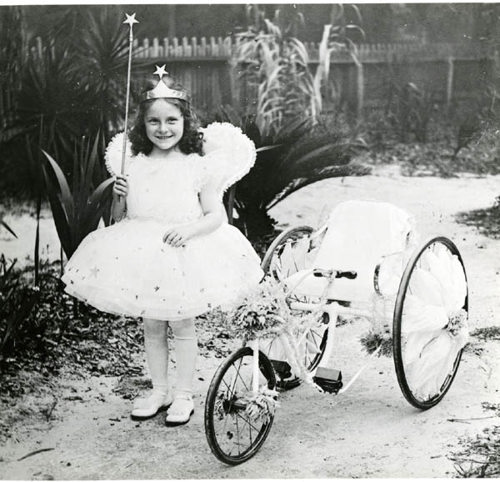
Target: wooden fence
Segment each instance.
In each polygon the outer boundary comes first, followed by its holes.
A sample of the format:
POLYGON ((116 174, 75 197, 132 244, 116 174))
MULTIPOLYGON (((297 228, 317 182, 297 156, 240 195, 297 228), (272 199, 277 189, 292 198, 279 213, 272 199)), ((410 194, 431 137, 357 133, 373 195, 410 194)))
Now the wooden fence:
MULTIPOLYGON (((400 43, 396 44, 361 44, 357 46, 357 57, 360 62, 354 63, 348 51, 340 49, 331 53, 331 81, 342 103, 348 106, 348 110, 361 112, 364 107, 384 102, 394 81, 400 85, 409 82, 434 93, 436 97, 449 105, 454 100, 468 99, 483 89, 486 81, 491 78, 494 54, 481 44, 473 43, 450 44, 446 43, 423 44, 419 43, 400 43)), ((223 104, 231 104, 237 107, 247 107, 255 103, 255 91, 244 85, 234 85, 237 81, 232 73, 230 61, 239 41, 230 37, 190 38, 171 38, 134 40, 134 58, 141 59, 142 67, 135 67, 134 72, 138 74, 153 72, 155 64, 167 63, 167 70, 181 82, 191 92, 194 103, 203 115, 212 113, 223 104)), ((312 71, 314 72, 319 58, 319 43, 305 42, 312 71)), ((44 47, 39 39, 31 52, 38 56, 44 47)), ((326 105, 327 110, 333 107, 326 105)))
MULTIPOLYGON (((163 58, 176 61, 184 59, 210 59, 229 60, 240 42, 239 38, 224 37, 209 37, 193 38, 181 37, 183 38, 144 39, 140 43, 136 38, 134 44, 135 56, 143 59, 147 58, 156 59, 163 58)), ((399 57, 410 57, 416 60, 441 60, 450 56, 464 60, 475 60, 482 57, 491 57, 493 53, 478 43, 468 43, 455 44, 447 43, 434 43, 430 44, 416 43, 391 43, 387 44, 361 44, 357 45, 359 60, 363 63, 374 63, 387 62, 399 57)), ((353 63, 350 54, 344 48, 332 52, 331 63, 353 63)), ((319 54, 319 43, 311 42, 304 42, 309 57, 311 63, 318 62, 319 54)))
MULTIPOLYGON (((354 63, 348 51, 340 49, 331 53, 331 76, 342 103, 359 112, 367 105, 375 105, 383 101, 392 82, 404 83, 413 82, 420 87, 433 92, 440 99, 448 105, 454 100, 459 100, 473 96, 484 87, 484 83, 491 75, 493 52, 478 43, 462 43, 458 44, 442 43, 425 44, 419 43, 398 43, 394 44, 361 44, 357 46, 358 65, 354 63)), ((240 40, 228 37, 184 38, 145 39, 135 43, 135 57, 145 60, 151 59, 151 63, 166 63, 171 74, 177 76, 192 92, 194 102, 203 110, 211 111, 221 104, 230 103, 242 106, 254 103, 251 89, 246 88, 236 89, 230 74, 229 62, 240 40)), ((305 42, 312 71, 314 72, 319 58, 319 43, 305 42)))

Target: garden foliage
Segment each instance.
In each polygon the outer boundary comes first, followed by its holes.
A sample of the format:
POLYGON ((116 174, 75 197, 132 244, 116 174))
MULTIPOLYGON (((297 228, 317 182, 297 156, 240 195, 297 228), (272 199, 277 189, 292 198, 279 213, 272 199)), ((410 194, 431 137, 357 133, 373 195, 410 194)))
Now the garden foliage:
POLYGON ((324 99, 335 105, 338 110, 340 103, 340 90, 335 77, 330 75, 330 59, 332 53, 340 51, 347 52, 356 67, 357 76, 357 99, 356 114, 358 122, 361 118, 362 114, 364 91, 364 81, 363 66, 360 61, 357 44, 353 40, 353 35, 357 35, 360 39, 364 39, 365 33, 361 27, 362 19, 358 7, 354 5, 333 4, 331 8, 330 23, 324 26, 322 38, 319 47, 319 60, 314 77, 314 85, 317 99, 324 99), (347 22, 346 15, 346 9, 348 6, 353 13, 357 23, 347 22))
POLYGON ((32 331, 32 326, 27 322, 34 311, 35 311, 40 291, 38 287, 30 283, 23 283, 20 277, 16 273, 15 269, 16 260, 9 262, 8 263, 2 254, 0 257, 0 355, 4 356, 10 353, 16 349, 23 332, 32 331))
POLYGON ((14 194, 24 193, 36 198, 42 178, 40 166, 43 161, 42 149, 58 160, 61 168, 70 181, 73 174, 73 152, 75 143, 82 137, 95 137, 99 131, 107 141, 123 124, 128 44, 127 30, 123 28, 120 9, 114 5, 96 9, 77 9, 61 7, 49 26, 45 30, 28 35, 18 21, 18 27, 24 34, 23 43, 16 46, 15 55, 2 49, 4 63, 8 61, 10 70, 16 73, 15 82, 8 82, 5 86, 10 102, 0 114, 3 169, 10 188, 14 194))
POLYGON ((109 204, 110 194, 110 189, 114 181, 113 178, 104 179, 94 190, 95 167, 99 165, 98 154, 99 134, 95 139, 92 146, 90 142, 83 139, 80 146, 75 149, 72 185, 72 189, 59 165, 47 152, 43 151, 47 161, 43 168, 44 177, 46 182, 48 196, 60 242, 67 257, 70 258, 80 243, 88 234, 96 229, 100 220, 109 204))
POLYGON ((235 188, 234 199, 225 199, 232 202, 229 211, 234 207, 238 217, 233 222, 253 239, 272 232, 274 221, 269 214, 270 209, 289 195, 305 186, 326 178, 368 174, 369 170, 366 166, 350 162, 355 154, 366 147, 361 139, 332 128, 326 123, 318 123, 311 129, 310 119, 296 118, 283 125, 275 135, 263 135, 254 116, 241 116, 233 108, 227 107, 220 110, 215 119, 222 121, 228 121, 240 127, 245 134, 255 143, 257 150, 257 157, 255 165, 247 176, 238 182, 235 188))
POLYGON ((239 71, 239 79, 244 79, 256 94, 256 106, 247 106, 255 115, 255 122, 263 136, 275 135, 282 127, 299 114, 314 123, 319 112, 320 98, 316 95, 313 78, 308 66, 309 61, 307 51, 303 43, 293 35, 299 23, 303 22, 303 18, 299 12, 291 19, 284 20, 281 10, 276 10, 273 20, 266 18, 264 13, 257 5, 248 6, 248 14, 253 13, 253 21, 244 32, 237 34, 237 49, 232 60, 234 67, 239 71))
POLYGON ((345 47, 352 50, 353 44, 348 37, 348 32, 356 26, 344 23, 343 11, 333 19, 337 24, 328 26, 328 35, 324 38, 323 55, 315 78, 309 66, 309 61, 305 45, 295 36, 303 20, 300 13, 290 12, 285 8, 276 10, 273 19, 266 18, 264 12, 254 5, 247 10, 252 21, 246 31, 237 35, 237 48, 233 61, 233 70, 238 72, 238 79, 255 88, 256 105, 249 104, 242 114, 228 105, 215 114, 216 120, 230 122, 242 128, 243 132, 254 141, 257 148, 257 158, 254 168, 233 189, 226 200, 230 218, 235 208, 238 219, 234 221, 252 240, 273 231, 273 221, 268 212, 276 204, 298 189, 321 179, 366 173, 365 169, 349 164, 352 158, 362 144, 355 132, 347 134, 332 128, 331 124, 321 121, 322 93, 321 84, 329 66, 329 56, 325 54, 336 48, 345 47))

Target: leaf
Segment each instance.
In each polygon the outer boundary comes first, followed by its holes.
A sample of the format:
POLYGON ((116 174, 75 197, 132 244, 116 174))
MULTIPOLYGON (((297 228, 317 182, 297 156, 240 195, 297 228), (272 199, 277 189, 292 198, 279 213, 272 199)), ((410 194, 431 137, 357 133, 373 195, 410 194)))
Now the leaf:
POLYGON ((62 171, 54 159, 46 152, 42 149, 43 154, 45 155, 48 162, 57 181, 57 184, 61 194, 61 201, 65 211, 67 215, 68 222, 74 215, 74 207, 72 195, 69 188, 67 181, 62 171))
POLYGON ((40 191, 38 194, 36 210, 36 231, 34 253, 34 282, 37 287, 39 283, 39 261, 40 255, 39 257, 40 234, 40 220, 42 200, 42 194, 40 191))
POLYGON ((58 191, 58 186, 52 182, 47 172, 45 165, 43 165, 42 170, 46 185, 50 204, 54 221, 60 242, 67 257, 69 258, 73 251, 72 235, 70 227, 70 221, 58 191))
POLYGON ((280 145, 271 145, 267 146, 263 146, 256 149, 256 152, 262 152, 268 150, 276 149, 282 146, 280 145))
POLYGON ((114 178, 109 178, 102 182, 91 195, 88 201, 82 222, 83 227, 86 234, 96 229, 99 220, 102 215, 105 206, 104 201, 109 194, 109 188, 114 184, 114 178))
POLYGON ((292 181, 267 204, 267 209, 271 209, 282 200, 294 192, 306 186, 327 178, 348 176, 350 171, 348 166, 333 166, 330 168, 311 172, 309 176, 305 178, 299 178, 292 181))
POLYGON ((16 234, 5 221, 1 220, 1 217, 0 219, 0 224, 6 228, 13 236, 17 238, 17 236, 16 234))
MULTIPOLYGON (((336 143, 332 143, 325 145, 321 146, 313 150, 306 155, 298 159, 296 159, 294 164, 297 165, 308 163, 320 157, 325 154, 329 154, 338 153, 338 151, 344 147, 346 147, 350 144, 343 145, 336 143)), ((332 164, 338 161, 338 156, 336 159, 332 159, 332 164)))
POLYGON ((16 127, 17 126, 13 127, 7 128, 1 131, 0 132, 0 144, 3 143, 7 142, 31 130, 27 127, 22 126, 16 127))

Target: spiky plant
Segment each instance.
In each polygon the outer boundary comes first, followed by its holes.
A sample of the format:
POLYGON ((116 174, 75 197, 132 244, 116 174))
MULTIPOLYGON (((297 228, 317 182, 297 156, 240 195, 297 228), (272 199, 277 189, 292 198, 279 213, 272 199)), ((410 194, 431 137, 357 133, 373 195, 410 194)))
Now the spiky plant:
POLYGON ((357 101, 357 116, 359 121, 363 105, 364 89, 363 66, 359 59, 358 47, 352 38, 356 36, 365 39, 365 32, 361 27, 362 19, 359 9, 354 5, 347 6, 340 4, 334 4, 331 8, 330 23, 325 25, 323 32, 322 39, 319 46, 319 60, 314 79, 314 87, 318 98, 324 98, 333 102, 338 101, 338 89, 336 85, 335 79, 330 78, 330 60, 332 52, 345 52, 356 66, 357 78, 357 92, 358 96, 357 101), (356 23, 346 21, 346 7, 351 9, 356 20, 356 23))
POLYGON ((252 95, 256 95, 256 105, 250 109, 256 116, 255 121, 259 129, 265 136, 274 135, 299 112, 314 124, 319 111, 319 100, 315 93, 313 77, 308 67, 309 61, 307 51, 303 43, 293 35, 295 30, 289 24, 304 21, 300 13, 290 23, 283 23, 279 8, 275 14, 273 20, 266 18, 264 12, 254 5, 247 7, 247 11, 253 13, 254 22, 243 32, 236 35, 236 48, 232 63, 240 71, 239 80, 244 82, 252 95))
MULTIPOLYGON (((30 165, 25 149, 27 144, 31 147, 36 165, 40 160, 38 154, 41 147, 56 157, 66 175, 71 176, 72 152, 75 140, 83 136, 95 136, 98 131, 102 132, 106 141, 123 123, 125 79, 128 43, 118 7, 108 6, 104 8, 60 8, 54 11, 52 16, 54 23, 37 33, 42 36, 29 42, 29 54, 25 62, 18 64, 19 72, 17 83, 21 88, 16 97, 15 122, 9 124, 9 132, 0 133, 0 141, 11 141, 16 145, 8 147, 19 151, 17 158, 30 165), (27 135, 28 143, 23 139, 27 135)), ((29 175, 33 180, 37 175, 29 175)))
POLYGON ((88 117, 85 102, 85 92, 79 85, 75 77, 70 74, 74 60, 70 51, 61 49, 54 45, 44 45, 38 54, 31 56, 25 69, 18 104, 19 123, 23 125, 29 134, 32 144, 53 152, 63 163, 70 155, 74 138, 85 133, 88 117))
POLYGON ((218 112, 216 120, 229 122, 240 127, 245 134, 254 141, 257 149, 257 158, 253 169, 234 186, 234 199, 230 196, 226 196, 226 205, 230 213, 234 207, 239 217, 233 222, 252 239, 271 233, 275 222, 269 214, 270 209, 294 192, 314 182, 328 178, 367 174, 369 169, 351 162, 353 155, 365 146, 362 140, 345 134, 338 130, 332 130, 326 124, 318 123, 312 130, 308 119, 296 119, 285 125, 273 136, 263 134, 253 116, 241 116, 232 108, 226 107, 218 112))
POLYGON ((114 180, 110 178, 103 181, 95 188, 95 170, 100 164, 99 158, 102 154, 102 148, 99 149, 100 139, 98 134, 92 144, 89 140, 82 139, 80 145, 75 150, 73 177, 71 189, 69 183, 58 164, 47 152, 43 151, 47 162, 43 166, 43 172, 46 183, 49 200, 58 236, 65 254, 69 259, 85 236, 96 229, 110 199, 110 188, 114 180))
MULTIPOLYGON (((102 131, 107 143, 117 130, 123 128, 123 120, 125 109, 124 103, 126 86, 126 78, 128 51, 128 32, 123 26, 123 16, 117 6, 107 6, 96 11, 87 12, 84 20, 85 28, 82 32, 78 42, 75 46, 78 61, 76 70, 90 95, 89 101, 92 108, 93 122, 102 131)), ((139 59, 134 59, 134 69, 140 69, 147 61, 139 59)))

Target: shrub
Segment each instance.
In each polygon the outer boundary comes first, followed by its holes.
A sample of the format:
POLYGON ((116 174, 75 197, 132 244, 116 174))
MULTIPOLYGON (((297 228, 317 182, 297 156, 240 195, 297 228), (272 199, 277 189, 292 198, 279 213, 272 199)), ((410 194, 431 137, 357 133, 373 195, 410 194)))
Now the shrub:
POLYGON ((255 165, 249 173, 234 186, 234 203, 231 196, 225 199, 231 214, 233 205, 238 215, 235 224, 252 239, 269 234, 273 229, 274 221, 268 213, 271 208, 297 190, 317 181, 328 178, 367 174, 370 169, 350 162, 355 153, 364 148, 364 143, 353 135, 349 136, 339 130, 332 130, 328 124, 318 124, 312 129, 308 119, 300 119, 287 123, 272 137, 261 132, 254 117, 250 116, 241 116, 230 108, 224 108, 217 114, 216 119, 220 121, 228 121, 240 127, 244 133, 254 141, 257 149, 257 157, 255 165))
POLYGON ((102 148, 100 155, 98 150, 99 140, 99 134, 94 141, 91 149, 90 142, 83 139, 80 146, 75 150, 72 189, 70 189, 69 184, 58 164, 49 154, 44 151, 47 161, 43 169, 50 204, 60 242, 67 257, 69 259, 85 236, 96 229, 100 220, 104 213, 109 207, 110 195, 110 188, 115 179, 109 178, 103 181, 94 189, 95 170, 102 164, 98 159, 102 154, 102 148))

